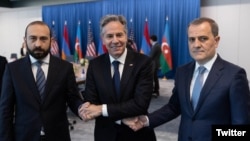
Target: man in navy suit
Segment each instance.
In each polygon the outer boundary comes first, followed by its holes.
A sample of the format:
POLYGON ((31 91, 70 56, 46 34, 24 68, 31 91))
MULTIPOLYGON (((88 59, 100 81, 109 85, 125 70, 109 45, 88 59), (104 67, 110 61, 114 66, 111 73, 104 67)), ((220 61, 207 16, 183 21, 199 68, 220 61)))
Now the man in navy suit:
POLYGON ((145 128, 137 132, 134 131, 122 123, 122 119, 130 117, 138 116, 142 114, 146 114, 150 103, 153 86, 153 81, 152 62, 150 58, 145 55, 126 49, 127 37, 127 27, 126 20, 123 16, 117 15, 107 15, 102 18, 100 28, 101 26, 101 34, 102 40, 108 51, 108 53, 102 55, 90 61, 87 72, 86 85, 84 98, 87 102, 82 107, 82 113, 86 114, 83 118, 86 120, 95 119, 95 130, 94 135, 95 141, 155 141, 156 139, 153 129, 145 128), (120 90, 115 91, 115 86, 117 83, 113 82, 112 77, 114 77, 114 66, 112 65, 113 61, 119 61, 119 66, 120 90))
POLYGON ((212 141, 212 125, 227 125, 250 124, 250 112, 250 97, 249 86, 246 73, 244 69, 238 66, 224 60, 217 54, 216 49, 218 46, 220 39, 218 25, 213 19, 202 17, 204 18, 198 18, 191 22, 188 28, 188 41, 190 54, 195 61, 189 63, 177 69, 175 79, 175 85, 173 89, 173 93, 168 103, 161 108, 152 113, 147 116, 140 116, 138 121, 128 125, 135 130, 137 130, 144 126, 148 126, 152 128, 156 127, 173 119, 181 115, 181 118, 178 137, 178 141, 189 141, 193 140, 198 141, 212 141), (203 66, 206 68, 203 76, 203 86, 201 90, 197 105, 194 109, 192 105, 193 90, 195 81, 198 74, 198 66, 203 66))
POLYGON ((3 141, 70 141, 70 138, 66 108, 68 105, 77 116, 78 112, 78 109, 83 102, 82 101, 79 94, 76 82, 72 64, 51 55, 50 54, 51 32, 47 24, 41 21, 33 21, 26 27, 24 40, 29 54, 18 60, 8 64, 5 69, 2 88, 2 94, 0 102, 0 140, 3 141), (36 84, 36 78, 37 70, 41 68, 35 64, 42 61, 41 66, 46 81, 43 92, 39 92, 38 87, 36 84))

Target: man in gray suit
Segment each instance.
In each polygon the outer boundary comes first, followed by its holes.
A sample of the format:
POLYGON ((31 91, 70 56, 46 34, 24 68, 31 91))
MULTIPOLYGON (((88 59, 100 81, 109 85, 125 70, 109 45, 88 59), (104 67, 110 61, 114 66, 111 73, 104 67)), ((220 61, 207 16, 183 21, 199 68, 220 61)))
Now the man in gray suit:
POLYGON ((72 64, 51 55, 50 54, 51 33, 48 25, 41 21, 33 21, 26 27, 24 40, 29 54, 22 58, 7 65, 4 73, 2 89, 2 94, 0 102, 0 140, 5 141, 70 141, 70 138, 67 115, 67 106, 69 106, 74 113, 78 116, 78 109, 83 102, 80 97, 76 83, 75 77, 72 64), (44 85, 36 84, 39 80, 46 83, 44 85), (36 74, 41 74, 43 79, 38 79, 41 77, 36 77, 36 74), (37 64, 38 61, 40 65, 37 64))
POLYGON ((245 125, 250 124, 250 97, 249 86, 246 73, 244 69, 238 66, 224 60, 216 52, 220 39, 218 26, 216 22, 210 18, 202 17, 191 22, 188 28, 188 36, 189 50, 190 54, 195 61, 193 61, 177 69, 175 79, 175 85, 173 89, 173 93, 168 103, 161 108, 152 113, 147 116, 140 116, 138 121, 133 123, 128 123, 129 126, 135 130, 137 130, 145 126, 153 128, 169 121, 181 115, 181 118, 178 137, 178 141, 188 141, 192 140, 199 141, 212 141, 212 125, 245 125), (198 76, 198 68, 202 66, 205 71, 202 75, 203 77, 202 85, 199 97, 195 96, 196 79, 198 76), (199 100, 195 103, 195 97, 199 100))

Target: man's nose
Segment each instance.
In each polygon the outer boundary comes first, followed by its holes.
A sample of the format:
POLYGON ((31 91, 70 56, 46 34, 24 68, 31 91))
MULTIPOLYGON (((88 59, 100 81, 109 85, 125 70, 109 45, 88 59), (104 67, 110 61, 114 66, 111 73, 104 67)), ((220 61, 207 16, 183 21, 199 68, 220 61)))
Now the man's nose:
POLYGON ((35 43, 35 44, 36 47, 40 47, 41 46, 41 42, 43 42, 39 39, 37 39, 35 43))

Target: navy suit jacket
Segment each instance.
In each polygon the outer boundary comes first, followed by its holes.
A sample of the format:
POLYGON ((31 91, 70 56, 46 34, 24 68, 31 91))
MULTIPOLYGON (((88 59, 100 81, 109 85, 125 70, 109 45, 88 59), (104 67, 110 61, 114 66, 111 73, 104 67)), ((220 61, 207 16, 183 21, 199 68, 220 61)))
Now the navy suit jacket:
POLYGON ((111 69, 110 59, 108 54, 102 55, 90 61, 87 73, 85 94, 83 99, 95 104, 107 104, 108 117, 99 116, 96 120, 95 125, 95 141, 117 141, 116 137, 123 138, 123 140, 136 141, 141 140, 150 141, 154 141, 155 139, 154 131, 149 128, 145 128, 138 132, 135 132, 128 127, 123 124, 119 125, 114 122, 123 118, 132 117, 149 113, 147 112, 150 102, 152 93, 153 85, 153 81, 152 62, 149 57, 145 56, 145 55, 128 50, 121 79, 121 89, 120 98, 117 98, 114 89, 112 82, 111 69))
POLYGON ((181 119, 180 124, 178 138, 179 141, 187 141, 191 140, 202 141, 212 141, 212 125, 217 124, 249 124, 250 117, 249 114, 250 109, 249 107, 250 97, 249 86, 245 70, 220 58, 219 54, 211 69, 209 73, 205 83, 202 89, 199 101, 197 107, 194 112, 190 100, 190 86, 195 66, 195 62, 192 62, 177 69, 175 81, 175 86, 173 90, 173 93, 168 104, 165 105, 161 108, 153 113, 149 115, 150 126, 155 127, 173 119, 180 115, 181 115, 181 119))
POLYGON ((66 109, 67 111, 67 104, 76 115, 78 112, 78 107, 82 102, 79 95, 73 70, 72 64, 55 57, 51 55, 50 58, 47 79, 45 89, 45 97, 43 103, 41 100, 32 71, 29 56, 27 56, 8 64, 6 67, 3 79, 2 95, 0 102, 0 141, 40 141, 40 133, 41 127, 43 125, 47 140, 51 140, 70 141, 67 114, 66 109))

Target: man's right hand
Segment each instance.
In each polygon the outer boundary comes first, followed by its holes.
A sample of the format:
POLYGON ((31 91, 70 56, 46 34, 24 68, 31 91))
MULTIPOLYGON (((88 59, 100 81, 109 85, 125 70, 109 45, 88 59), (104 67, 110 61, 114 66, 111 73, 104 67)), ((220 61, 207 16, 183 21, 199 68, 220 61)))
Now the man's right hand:
POLYGON ((144 127, 148 126, 148 121, 146 116, 144 115, 139 116, 130 118, 123 119, 122 122, 129 127, 134 131, 137 131, 144 127))

